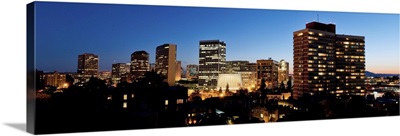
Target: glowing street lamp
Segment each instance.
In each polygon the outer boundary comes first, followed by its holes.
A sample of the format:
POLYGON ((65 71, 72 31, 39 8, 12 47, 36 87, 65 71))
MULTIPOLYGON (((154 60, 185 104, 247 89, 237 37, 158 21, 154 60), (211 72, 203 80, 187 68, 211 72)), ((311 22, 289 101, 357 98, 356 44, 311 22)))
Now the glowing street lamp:
POLYGON ((68 83, 64 83, 63 86, 64 88, 68 88, 68 83))

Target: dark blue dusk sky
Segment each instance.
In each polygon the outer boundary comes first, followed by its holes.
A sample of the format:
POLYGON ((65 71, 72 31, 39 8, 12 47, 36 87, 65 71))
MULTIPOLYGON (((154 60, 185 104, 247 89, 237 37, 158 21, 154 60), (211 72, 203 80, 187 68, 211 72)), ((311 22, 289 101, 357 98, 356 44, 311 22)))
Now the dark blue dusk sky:
POLYGON ((205 40, 218 39, 224 41, 227 45, 227 60, 247 60, 254 63, 257 59, 266 59, 271 58, 278 61, 284 59, 290 63, 291 73, 293 66, 293 32, 305 28, 305 23, 315 21, 319 13, 319 21, 323 23, 335 23, 338 34, 360 35, 366 37, 366 70, 378 73, 399 73, 399 14, 378 14, 356 13, 326 12, 302 11, 215 8, 179 7, 145 6, 129 5, 87 4, 59 3, 52 3, 36 2, 36 65, 38 69, 47 71, 76 72, 78 55, 84 53, 93 53, 99 55, 99 71, 110 70, 112 63, 126 63, 130 61, 130 54, 139 50, 146 50, 150 55, 150 62, 155 62, 155 48, 159 45, 166 43, 177 43, 177 59, 182 61, 183 66, 190 64, 198 64, 199 40, 205 40))

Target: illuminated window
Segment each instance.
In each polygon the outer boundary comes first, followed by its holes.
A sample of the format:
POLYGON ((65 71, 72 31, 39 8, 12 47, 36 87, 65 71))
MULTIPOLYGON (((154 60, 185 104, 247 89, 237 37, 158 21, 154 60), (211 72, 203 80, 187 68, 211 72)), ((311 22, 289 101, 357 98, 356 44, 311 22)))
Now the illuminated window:
POLYGON ((165 100, 165 104, 167 107, 168 103, 168 100, 165 100))
POLYGON ((314 76, 314 79, 318 79, 318 76, 314 76))
POLYGON ((127 94, 125 94, 124 93, 123 100, 127 100, 127 94))
POLYGON ((127 108, 127 102, 124 102, 123 104, 123 108, 127 108))
POLYGON ((317 34, 320 36, 323 36, 323 34, 321 33, 317 34))
POLYGON ((345 44, 349 44, 349 42, 342 42, 345 44))
POLYGON ((134 94, 131 94, 131 98, 134 98, 134 94))
POLYGON ((107 99, 108 100, 112 100, 112 96, 108 96, 107 99))
POLYGON ((303 34, 304 33, 301 33, 297 34, 297 36, 302 36, 303 34))
POLYGON ((182 104, 183 103, 183 99, 177 99, 177 104, 182 104))
POLYGON ((314 33, 312 32, 308 32, 309 35, 314 35, 314 33))

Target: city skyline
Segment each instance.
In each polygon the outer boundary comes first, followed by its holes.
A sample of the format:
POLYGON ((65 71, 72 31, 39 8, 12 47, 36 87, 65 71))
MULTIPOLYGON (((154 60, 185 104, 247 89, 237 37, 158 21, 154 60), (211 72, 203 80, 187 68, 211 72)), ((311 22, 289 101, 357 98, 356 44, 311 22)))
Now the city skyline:
MULTIPOLYGON (((172 43, 177 45, 177 60, 182 60, 182 67, 191 64, 198 64, 198 42, 202 40, 211 40, 216 39, 226 42, 227 51, 226 56, 227 61, 236 60, 246 60, 254 63, 259 59, 271 58, 277 60, 283 59, 289 63, 289 67, 293 67, 293 46, 292 35, 293 31, 303 28, 306 23, 316 20, 319 14, 319 22, 326 23, 331 22, 337 24, 337 33, 345 33, 351 35, 362 35, 366 37, 366 70, 377 73, 384 73, 399 74, 398 44, 399 16, 394 14, 348 13, 275 10, 265 10, 218 8, 170 7, 159 6, 113 5, 97 4, 89 5, 68 3, 64 4, 39 2, 37 12, 37 41, 36 52, 37 68, 46 71, 58 71, 67 72, 76 71, 76 55, 84 53, 93 53, 99 56, 99 71, 110 70, 113 63, 125 63, 130 62, 130 54, 136 51, 143 50, 149 53, 150 63, 155 63, 155 50, 157 46, 166 43, 172 43), (380 27, 381 20, 385 20, 385 28, 380 27), (83 12, 90 9, 96 12, 83 12)), ((291 68, 289 73, 294 73, 291 68)))

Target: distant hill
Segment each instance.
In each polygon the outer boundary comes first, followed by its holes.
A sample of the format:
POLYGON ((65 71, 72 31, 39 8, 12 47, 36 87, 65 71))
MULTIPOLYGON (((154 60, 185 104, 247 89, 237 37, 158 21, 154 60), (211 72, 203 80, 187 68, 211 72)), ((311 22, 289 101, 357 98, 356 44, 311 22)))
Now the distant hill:
POLYGON ((366 71, 366 76, 369 77, 382 77, 395 76, 399 76, 399 74, 387 74, 375 73, 368 71, 366 71))

